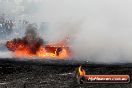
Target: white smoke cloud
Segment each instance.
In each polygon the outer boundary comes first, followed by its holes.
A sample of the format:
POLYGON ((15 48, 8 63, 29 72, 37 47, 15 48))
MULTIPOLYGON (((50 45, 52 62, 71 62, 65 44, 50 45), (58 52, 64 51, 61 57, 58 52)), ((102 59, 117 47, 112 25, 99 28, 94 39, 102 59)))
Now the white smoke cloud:
POLYGON ((107 63, 116 62, 132 62, 132 33, 132 11, 131 13, 132 7, 132 1, 130 0, 41 0, 35 4, 36 3, 33 4, 34 1, 30 0, 31 2, 27 4, 26 1, 23 5, 25 9, 24 8, 23 14, 28 16, 28 20, 39 23, 40 22, 48 22, 49 24, 49 30, 47 31, 48 35, 46 38, 49 41, 59 40, 68 35, 72 38, 72 42, 71 40, 70 45, 71 46, 74 54, 74 56, 80 57, 84 57, 85 60, 96 62, 109 62, 107 63))
POLYGON ((12 58, 13 56, 12 52, 6 51, 8 52, 4 52, 0 51, 0 57, 3 58, 12 58))
POLYGON ((49 39, 53 39, 52 40, 60 38, 68 34, 72 35, 73 39, 71 43, 71 46, 74 53, 74 56, 81 57, 79 58, 80 60, 82 56, 83 58, 81 59, 84 59, 95 62, 127 62, 132 61, 132 54, 131 56, 132 48, 132 40, 131 42, 132 37, 131 32, 132 32, 131 28, 132 28, 131 22, 132 24, 132 11, 131 13, 132 5, 131 7, 132 1, 128 0, 109 0, 111 1, 105 0, 76 0, 57 0, 53 1, 45 0, 41 7, 40 11, 35 15, 41 18, 40 19, 36 18, 36 20, 45 20, 50 23, 50 30, 49 35, 51 35, 49 39))

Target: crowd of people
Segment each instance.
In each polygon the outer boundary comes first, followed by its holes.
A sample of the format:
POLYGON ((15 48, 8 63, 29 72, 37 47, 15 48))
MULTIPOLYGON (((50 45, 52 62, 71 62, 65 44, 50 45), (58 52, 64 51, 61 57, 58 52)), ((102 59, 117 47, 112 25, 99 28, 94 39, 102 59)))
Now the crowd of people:
POLYGON ((25 27, 30 23, 28 21, 24 20, 20 20, 16 19, 18 20, 12 19, 9 17, 4 15, 0 15, 0 38, 5 38, 12 34, 14 36, 16 34, 20 35, 18 34, 21 30, 22 32, 24 28, 25 30, 25 27))
POLYGON ((37 27, 36 29, 37 31, 41 31, 40 34, 41 35, 46 35, 44 36, 48 35, 46 34, 48 27, 47 28, 48 24, 49 23, 43 22, 39 25, 38 25, 35 23, 31 23, 28 21, 24 19, 18 19, 14 18, 13 20, 13 18, 6 15, 0 15, 0 39, 8 39, 8 38, 16 36, 16 37, 20 37, 24 35, 25 31, 30 24, 31 24, 37 27))
POLYGON ((13 30, 14 23, 13 22, 11 19, 7 19, 3 16, 0 16, 0 34, 10 34, 13 30))

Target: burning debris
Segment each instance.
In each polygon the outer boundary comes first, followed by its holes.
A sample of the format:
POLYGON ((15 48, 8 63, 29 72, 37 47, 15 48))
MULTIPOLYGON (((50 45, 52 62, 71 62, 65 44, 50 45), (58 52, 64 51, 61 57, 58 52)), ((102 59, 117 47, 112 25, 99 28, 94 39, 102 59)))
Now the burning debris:
POLYGON ((66 47, 66 40, 58 43, 56 44, 48 44, 45 42, 43 40, 38 34, 36 30, 37 30, 37 28, 31 24, 29 24, 26 29, 25 36, 21 38, 17 38, 12 40, 7 41, 6 46, 8 49, 9 50, 13 52, 14 52, 15 56, 18 57, 22 56, 26 57, 30 57, 34 56, 39 57, 54 58, 67 58, 69 56, 70 52, 69 47, 66 47))

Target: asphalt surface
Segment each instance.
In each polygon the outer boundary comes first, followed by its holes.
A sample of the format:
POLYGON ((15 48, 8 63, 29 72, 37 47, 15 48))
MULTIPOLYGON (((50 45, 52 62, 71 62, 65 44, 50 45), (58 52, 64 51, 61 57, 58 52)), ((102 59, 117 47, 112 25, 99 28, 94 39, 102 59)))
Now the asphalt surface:
MULTIPOLYGON (((30 61, 18 61, 6 59, 0 61, 0 88, 132 88, 132 82, 131 82, 127 84, 81 84, 83 85, 78 84, 76 78, 75 73, 75 69, 81 64, 79 63, 66 64, 57 64, 57 63, 52 65, 52 63, 48 64, 43 63, 45 64, 39 63, 34 63, 30 61), (28 63, 25 63, 26 62, 28 63)), ((132 71, 131 64, 127 65, 126 64, 114 65, 108 65, 88 64, 84 63, 86 64, 82 64, 84 69, 85 69, 87 74, 127 74, 131 76, 132 75, 132 71)), ((68 63, 70 62, 66 62, 64 63, 68 63)), ((61 62, 60 60, 59 63, 61 62)))

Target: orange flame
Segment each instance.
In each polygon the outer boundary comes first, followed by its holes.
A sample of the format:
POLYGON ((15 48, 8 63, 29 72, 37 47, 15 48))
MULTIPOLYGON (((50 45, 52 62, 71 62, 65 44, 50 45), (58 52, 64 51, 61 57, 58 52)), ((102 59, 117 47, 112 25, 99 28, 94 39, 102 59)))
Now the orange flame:
POLYGON ((13 51, 16 57, 24 56, 26 57, 30 57, 34 56, 42 58, 44 57, 45 58, 65 58, 69 57, 69 47, 59 46, 55 45, 57 46, 47 45, 42 45, 38 48, 37 49, 35 48, 37 47, 35 46, 31 46, 33 45, 26 44, 22 41, 18 41, 14 40, 16 41, 10 40, 12 41, 8 41, 6 45, 9 50, 13 51), (35 53, 33 53, 33 49, 35 49, 37 50, 35 50, 35 53), (60 50, 57 49, 61 48, 60 49, 60 50))
POLYGON ((57 47, 55 47, 49 46, 55 49, 53 52, 49 52, 44 48, 46 47, 41 46, 43 47, 40 47, 36 54, 38 57, 42 57, 53 58, 67 58, 69 56, 68 53, 68 49, 67 49, 63 47, 63 49, 61 46, 62 50, 63 51, 59 52, 59 55, 57 55, 57 49, 56 51, 57 47))
POLYGON ((80 76, 84 76, 86 73, 84 69, 83 70, 82 66, 79 66, 79 69, 78 69, 80 76))

